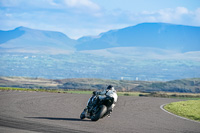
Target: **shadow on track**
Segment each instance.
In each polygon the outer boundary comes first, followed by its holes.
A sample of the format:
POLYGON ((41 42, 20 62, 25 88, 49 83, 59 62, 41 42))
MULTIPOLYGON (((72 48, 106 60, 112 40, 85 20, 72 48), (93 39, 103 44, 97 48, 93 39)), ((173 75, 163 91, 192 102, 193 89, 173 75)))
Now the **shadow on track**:
MULTIPOLYGON (((67 133, 65 132, 74 133, 88 133, 88 131, 85 131, 74 129, 69 128, 56 125, 45 124, 43 123, 30 121, 28 120, 17 118, 6 116, 1 116, 0 114, 0 127, 11 128, 13 129, 13 131, 16 129, 24 130, 24 132, 32 131, 36 132, 49 133, 67 133)), ((31 117, 37 119, 42 119, 63 120, 71 120, 75 121, 79 119, 73 118, 57 118, 43 117, 31 117)), ((30 117, 24 117, 27 118, 32 118, 30 117)))
POLYGON ((80 119, 76 118, 62 118, 48 117, 24 117, 27 118, 37 119, 41 119, 54 120, 59 120, 72 121, 90 121, 92 120, 88 120, 86 119, 82 120, 79 118, 80 119))

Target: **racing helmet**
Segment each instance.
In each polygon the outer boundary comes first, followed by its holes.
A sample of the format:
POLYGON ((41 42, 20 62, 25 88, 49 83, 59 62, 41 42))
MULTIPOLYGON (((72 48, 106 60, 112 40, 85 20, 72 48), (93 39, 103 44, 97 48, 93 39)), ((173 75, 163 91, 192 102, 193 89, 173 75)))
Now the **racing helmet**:
POLYGON ((115 90, 113 86, 111 85, 110 84, 107 88, 107 90, 115 90))

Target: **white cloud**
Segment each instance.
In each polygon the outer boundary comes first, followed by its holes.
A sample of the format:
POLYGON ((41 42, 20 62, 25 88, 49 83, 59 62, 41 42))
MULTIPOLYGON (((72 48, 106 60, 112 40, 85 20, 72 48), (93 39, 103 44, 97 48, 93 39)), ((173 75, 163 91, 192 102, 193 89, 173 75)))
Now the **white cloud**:
POLYGON ((200 26, 200 8, 195 11, 190 11, 186 8, 184 7, 178 7, 176 8, 169 8, 163 9, 156 11, 145 11, 138 13, 131 13, 127 14, 126 12, 127 17, 128 15, 130 19, 133 22, 141 23, 142 22, 162 22, 178 24, 189 25, 193 25, 200 26))
POLYGON ((65 2, 67 6, 71 7, 75 7, 78 8, 76 7, 81 8, 79 7, 83 8, 82 7, 88 8, 94 10, 100 10, 100 7, 96 4, 92 2, 89 0, 64 0, 64 2, 65 2))
POLYGON ((80 15, 85 14, 83 15, 88 15, 96 17, 101 17, 102 15, 101 7, 90 0, 62 0, 62 3, 61 3, 63 7, 63 10, 67 10, 72 12, 75 15, 80 15))
POLYGON ((45 9, 52 8, 57 8, 58 4, 55 3, 54 0, 32 0, 34 1, 26 0, 0 0, 0 4, 2 7, 13 8, 25 9, 34 9, 41 8, 45 9))
POLYGON ((174 9, 164 9, 157 12, 158 16, 156 18, 157 21, 166 22, 170 23, 179 24, 195 26, 200 26, 200 8, 196 9, 198 10, 193 11, 186 9, 188 8, 182 7, 178 7, 174 9))
POLYGON ((84 8, 88 10, 97 11, 101 9, 100 6, 99 6, 90 0, 32 0, 34 1, 26 0, 0 0, 0 5, 3 7, 12 7, 24 9, 29 8, 57 8, 64 9, 69 8, 84 9, 84 8))
POLYGON ((13 15, 9 13, 6 13, 5 16, 8 17, 12 17, 13 15))
POLYGON ((158 19, 159 19, 160 17, 161 21, 172 22, 179 20, 180 20, 180 22, 183 17, 183 15, 190 15, 190 14, 187 8, 183 7, 178 7, 174 9, 165 9, 158 11, 159 16, 158 19))
POLYGON ((17 0, 19 1, 15 0, 1 0, 0 3, 1 7, 11 7, 18 6, 19 2, 20 4, 22 0, 17 0))
POLYGON ((200 26, 200 8, 199 8, 194 12, 195 22, 197 22, 200 26))
POLYGON ((187 8, 183 7, 178 7, 175 9, 175 13, 179 15, 188 14, 189 12, 187 8))

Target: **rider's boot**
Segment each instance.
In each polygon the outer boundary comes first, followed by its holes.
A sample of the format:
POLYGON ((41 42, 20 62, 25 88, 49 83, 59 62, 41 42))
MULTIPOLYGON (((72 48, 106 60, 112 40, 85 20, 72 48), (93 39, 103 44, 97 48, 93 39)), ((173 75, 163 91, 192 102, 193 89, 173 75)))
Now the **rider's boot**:
POLYGON ((110 116, 112 112, 112 111, 111 109, 108 113, 107 117, 111 117, 110 116))

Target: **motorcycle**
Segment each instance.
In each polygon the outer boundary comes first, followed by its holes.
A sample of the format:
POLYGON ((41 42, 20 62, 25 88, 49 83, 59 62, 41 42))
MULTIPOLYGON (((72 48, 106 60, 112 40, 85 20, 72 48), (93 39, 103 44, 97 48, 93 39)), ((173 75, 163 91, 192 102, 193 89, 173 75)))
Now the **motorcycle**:
POLYGON ((106 97, 101 100, 100 101, 99 96, 98 94, 94 94, 93 96, 89 98, 87 106, 83 111, 80 116, 80 120, 81 119, 87 118, 92 120, 93 121, 97 121, 102 118, 108 115, 109 115, 109 114, 111 110, 111 105, 113 104, 114 100, 114 98, 106 96, 106 97))

